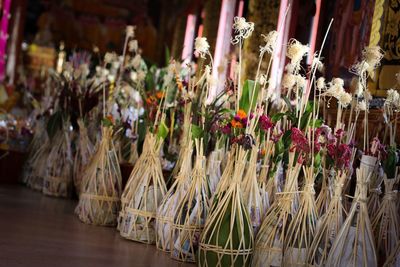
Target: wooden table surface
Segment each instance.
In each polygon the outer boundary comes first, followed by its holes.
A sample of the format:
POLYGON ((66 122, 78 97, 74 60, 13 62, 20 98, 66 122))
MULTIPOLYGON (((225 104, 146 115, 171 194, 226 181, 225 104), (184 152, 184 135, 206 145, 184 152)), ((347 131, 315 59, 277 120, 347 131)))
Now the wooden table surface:
POLYGON ((83 266, 87 267, 94 266, 98 267, 151 266, 189 266, 193 267, 193 264, 186 264, 170 259, 169 255, 156 249, 157 247, 126 240, 121 237, 115 228, 100 227, 87 225, 80 222, 73 212, 77 202, 70 199, 60 199, 43 196, 41 193, 33 191, 20 185, 0 185, 0 267, 31 266, 50 267, 78 267, 83 266))

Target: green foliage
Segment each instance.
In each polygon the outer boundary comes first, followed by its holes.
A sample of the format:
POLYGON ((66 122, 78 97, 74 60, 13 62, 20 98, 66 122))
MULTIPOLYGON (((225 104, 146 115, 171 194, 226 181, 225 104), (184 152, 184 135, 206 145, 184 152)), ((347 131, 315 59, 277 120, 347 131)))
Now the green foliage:
POLYGON ((199 126, 194 124, 193 123, 191 129, 193 141, 195 139, 199 139, 203 137, 204 137, 204 133, 203 129, 199 126))
POLYGON ((397 161, 396 149, 395 147, 391 147, 388 149, 388 153, 386 158, 383 162, 383 167, 386 174, 388 178, 395 178, 396 167, 397 161))
POLYGON ((243 86, 242 94, 239 103, 239 108, 243 110, 247 113, 249 113, 249 111, 255 107, 257 100, 260 87, 259 83, 258 82, 255 86, 255 82, 252 80, 246 80, 243 86), (254 91, 254 95, 252 100, 253 91, 254 91))
POLYGON ((164 121, 162 121, 158 127, 157 132, 157 136, 158 138, 163 140, 164 139, 167 137, 169 130, 164 121))

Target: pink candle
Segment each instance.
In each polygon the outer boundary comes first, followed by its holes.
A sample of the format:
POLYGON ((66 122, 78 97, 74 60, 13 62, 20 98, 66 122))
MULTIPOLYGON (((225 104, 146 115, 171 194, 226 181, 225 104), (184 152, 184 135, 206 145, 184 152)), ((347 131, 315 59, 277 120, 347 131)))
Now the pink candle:
POLYGON ((8 25, 10 12, 11 0, 4 0, 3 7, 2 12, 3 10, 2 20, 1 18, 0 39, 0 81, 3 81, 5 77, 6 54, 6 50, 8 35, 8 25))

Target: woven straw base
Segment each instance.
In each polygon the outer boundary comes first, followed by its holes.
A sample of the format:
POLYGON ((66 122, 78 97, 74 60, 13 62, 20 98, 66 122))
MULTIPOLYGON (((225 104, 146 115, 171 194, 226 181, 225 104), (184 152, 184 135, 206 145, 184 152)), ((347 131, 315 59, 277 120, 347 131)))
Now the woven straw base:
POLYGON ((79 203, 76 209, 76 213, 78 214, 80 220, 85 223, 89 224, 105 226, 115 226, 117 223, 117 216, 120 205, 119 198, 113 197, 101 196, 84 193, 85 194, 81 194, 79 203))
POLYGON ((150 244, 156 244, 155 230, 154 225, 155 227, 155 213, 138 210, 127 207, 125 210, 123 219, 122 224, 120 227, 120 233, 124 238, 143 243, 150 244))
POLYGON ((51 176, 47 176, 44 178, 43 187, 43 191, 42 189, 43 194, 51 196, 60 197, 67 197, 69 196, 70 188, 70 183, 71 181, 62 177, 51 176))

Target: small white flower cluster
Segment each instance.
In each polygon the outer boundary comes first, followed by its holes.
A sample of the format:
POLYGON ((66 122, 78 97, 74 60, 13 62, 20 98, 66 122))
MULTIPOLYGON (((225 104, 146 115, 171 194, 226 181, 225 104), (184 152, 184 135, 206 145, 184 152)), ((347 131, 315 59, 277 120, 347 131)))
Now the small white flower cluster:
POLYGON ((254 30, 254 23, 252 22, 247 22, 245 18, 241 17, 234 17, 234 22, 232 27, 236 36, 232 37, 231 42, 233 45, 237 44, 241 41, 248 38, 252 33, 254 30))
POLYGON ((135 34, 135 26, 129 25, 126 28, 126 34, 127 38, 133 38, 135 34))
POLYGON ((205 57, 209 52, 210 45, 209 44, 206 37, 197 37, 195 40, 195 50, 194 54, 203 58, 205 58, 205 57))
POLYGON ((269 32, 267 35, 262 34, 261 36, 263 37, 265 44, 264 46, 260 46, 260 56, 264 54, 266 52, 270 54, 272 54, 276 46, 276 44, 278 36, 278 32, 274 30, 274 31, 269 32))
POLYGON ((293 71, 290 72, 294 72, 297 71, 300 65, 302 58, 308 54, 310 49, 308 45, 304 45, 295 39, 291 39, 288 46, 287 51, 287 56, 291 61, 290 66, 287 67, 293 71))
POLYGON ((302 75, 298 74, 296 74, 296 75, 289 72, 289 73, 284 74, 283 78, 282 79, 282 84, 283 88, 287 89, 291 89, 295 86, 296 86, 300 89, 304 89, 307 85, 307 80, 302 75))
POLYGON ((364 76, 364 73, 368 73, 368 75, 372 78, 374 78, 376 68, 379 66, 384 54, 380 47, 378 46, 370 46, 372 47, 367 47, 363 50, 362 55, 362 61, 352 66, 352 71, 354 72, 360 76, 364 76))
POLYGON ((65 62, 63 68, 63 75, 67 80, 78 79, 80 78, 83 79, 87 78, 90 72, 88 64, 85 63, 81 64, 77 67, 73 67, 71 62, 65 62))
POLYGON ((391 89, 390 88, 387 92, 387 97, 385 101, 384 105, 388 107, 392 107, 396 109, 399 109, 400 107, 400 95, 397 90, 391 89))
POLYGON ((352 96, 344 90, 344 81, 340 78, 334 78, 329 84, 328 88, 323 95, 333 97, 337 99, 339 104, 343 107, 347 107, 351 102, 352 100, 352 96))
POLYGON ((363 101, 358 102, 356 108, 357 110, 362 111, 366 111, 367 109, 367 104, 365 100, 361 100, 363 101))

